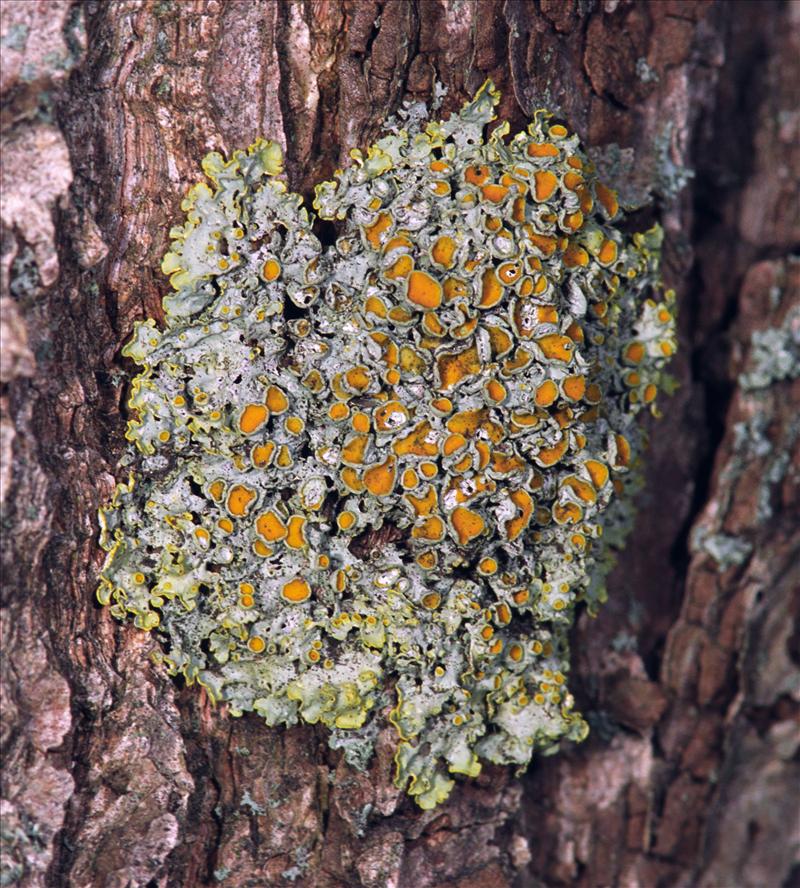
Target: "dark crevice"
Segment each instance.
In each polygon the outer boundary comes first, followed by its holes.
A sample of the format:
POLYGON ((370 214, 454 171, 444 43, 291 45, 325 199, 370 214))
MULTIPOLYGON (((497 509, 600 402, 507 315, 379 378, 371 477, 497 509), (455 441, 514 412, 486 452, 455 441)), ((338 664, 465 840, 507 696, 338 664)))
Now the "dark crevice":
POLYGON ((194 790, 187 799, 186 822, 200 824, 201 828, 192 836, 193 842, 188 845, 178 845, 167 858, 167 870, 171 874, 170 885, 183 885, 188 866, 192 863, 202 880, 201 884, 216 884, 215 873, 218 866, 218 856, 224 828, 224 814, 220 802, 222 795, 220 783, 213 766, 216 742, 202 736, 198 729, 197 716, 197 703, 193 688, 179 692, 177 700, 182 719, 186 766, 194 781, 194 790))
POLYGON ((290 321, 302 318, 309 316, 307 310, 296 305, 292 300, 288 298, 284 300, 283 309, 283 316, 286 321, 290 321))
POLYGON ((630 112, 630 107, 621 100, 608 91, 604 91, 599 97, 608 103, 613 109, 623 112, 630 112))
POLYGON ((791 869, 781 886, 781 888, 800 888, 800 862, 797 862, 791 869))
POLYGON ((281 121, 286 147, 286 162, 288 185, 294 190, 298 185, 299 176, 297 165, 295 130, 293 124, 295 115, 292 108, 290 88, 293 78, 290 62, 286 51, 289 44, 288 37, 289 33, 288 16, 292 13, 289 4, 277 3, 274 8, 276 12, 276 22, 274 36, 275 53, 277 58, 280 75, 278 82, 278 100, 281 111, 281 121))
POLYGON ((783 694, 775 700, 772 704, 763 706, 749 706, 745 708, 743 714, 756 730, 760 737, 764 738, 772 727, 778 722, 787 721, 797 723, 800 719, 800 703, 788 694, 783 694))
MULTIPOLYGON (((384 5, 379 0, 378 5, 378 10, 366 39, 365 44, 364 52, 359 51, 352 53, 356 58, 365 59, 369 59, 372 53, 372 47, 380 32, 381 22, 382 16, 384 12, 384 5)), ((363 72, 365 81, 368 82, 367 72, 363 72)))
POLYGON ((324 250, 334 246, 339 236, 336 225, 333 221, 321 219, 317 217, 314 221, 314 233, 318 238, 324 250))
MULTIPOLYGON (((715 457, 725 433, 727 412, 735 391, 735 380, 730 377, 730 331, 739 313, 738 292, 744 272, 752 257, 732 262, 725 281, 727 297, 721 314, 704 330, 702 315, 707 264, 720 262, 718 252, 722 242, 736 242, 736 232, 729 228, 724 209, 736 200, 753 171, 757 128, 750 125, 763 98, 760 88, 767 53, 762 34, 750 49, 750 57, 744 60, 734 53, 735 64, 728 62, 721 71, 711 139, 704 140, 702 129, 696 132, 692 148, 696 174, 693 186, 693 216, 692 243, 696 245, 697 258, 691 270, 683 310, 689 313, 688 329, 692 331, 690 370, 696 393, 695 403, 702 414, 696 426, 703 431, 694 444, 697 448, 692 500, 685 522, 672 547, 672 559, 679 569, 680 582, 685 580, 690 560, 689 537, 693 525, 709 498, 715 457), (728 93, 724 91, 726 75, 732 75, 733 82, 728 93)), ((736 39, 731 26, 727 24, 726 40, 736 39)))
POLYGON ((659 681, 666 640, 662 637, 657 640, 647 651, 642 652, 642 662, 647 676, 651 681, 655 682, 659 681))

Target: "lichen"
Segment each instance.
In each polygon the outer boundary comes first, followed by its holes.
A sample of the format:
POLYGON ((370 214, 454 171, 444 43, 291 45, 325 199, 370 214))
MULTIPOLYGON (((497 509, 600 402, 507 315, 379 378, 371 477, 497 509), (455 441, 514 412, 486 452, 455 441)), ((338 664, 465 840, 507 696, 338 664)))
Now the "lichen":
POLYGON ((636 74, 641 83, 647 84, 659 82, 660 78, 658 72, 650 65, 645 57, 639 57, 636 61, 635 68, 636 74))
POLYGON ((591 148, 588 152, 599 177, 613 186, 617 192, 623 210, 634 211, 652 203, 655 197, 671 205, 694 176, 694 172, 679 161, 679 154, 674 147, 674 124, 668 121, 656 134, 646 152, 638 152, 630 147, 622 147, 614 142, 591 148))
POLYGON ((255 801, 250 795, 249 791, 245 788, 240 803, 240 807, 244 807, 250 810, 254 815, 262 815, 266 814, 266 809, 255 801))
POLYGON ((16 23, 11 25, 6 34, 0 40, 0 46, 12 50, 19 52, 23 51, 26 45, 30 29, 25 23, 16 23))
POLYGON ((605 597, 603 576, 630 521, 620 501, 634 483, 643 437, 633 419, 644 407, 652 410, 663 367, 676 348, 672 292, 657 296, 660 229, 627 237, 615 224, 621 218, 615 193, 602 185, 575 137, 543 111, 512 140, 504 123, 483 141, 499 96, 489 82, 459 114, 388 135, 318 188, 314 205, 320 218, 335 221, 339 237, 328 247, 317 238, 316 220, 279 178, 282 162, 278 146, 263 140, 225 160, 213 152, 202 163, 209 182, 191 188, 162 267, 176 291, 164 298, 166 323, 140 322, 123 353, 142 367, 131 388, 128 438, 140 453, 132 473, 101 512, 102 544, 108 554, 97 596, 114 614, 164 638, 161 660, 171 672, 202 685, 235 716, 254 710, 270 725, 322 722, 358 763, 368 754, 381 711, 389 708, 398 736, 396 781, 427 809, 448 796, 456 775, 477 775, 482 760, 526 766, 534 750, 553 751, 562 738, 581 740, 588 731, 567 688, 568 634, 576 604, 594 610, 605 597))
POLYGON ((302 845, 294 850, 293 856, 295 861, 293 865, 281 873, 282 877, 287 880, 293 882, 297 879, 302 877, 307 870, 310 862, 310 849, 302 845))
MULTIPOLYGON (((774 408, 781 395, 772 388, 783 382, 800 378, 800 310, 791 305, 780 324, 756 330, 751 334, 745 370, 738 375, 740 410, 745 418, 733 424, 730 457, 721 469, 718 485, 720 491, 718 507, 704 516, 703 521, 694 528, 690 540, 690 547, 693 553, 703 552, 711 556, 723 571, 746 563, 755 550, 754 540, 746 538, 747 534, 736 536, 726 531, 723 518, 731 512, 744 474, 758 478, 754 490, 755 518, 757 525, 766 524, 772 517, 780 485, 791 465, 791 453, 796 441, 800 439, 800 420, 795 416, 791 416, 785 430, 786 448, 776 449, 773 438, 774 408)), ((777 312, 782 300, 782 289, 776 285, 767 294, 772 310, 777 312)))
POLYGON ((751 352, 748 370, 739 376, 739 385, 745 391, 752 391, 766 388, 776 382, 800 377, 800 307, 788 311, 782 326, 755 331, 752 336, 751 352))
POLYGON ((724 533, 710 533, 706 527, 698 525, 691 537, 691 548, 692 552, 704 551, 714 559, 722 571, 734 566, 738 566, 745 562, 752 552, 752 546, 749 542, 724 533))

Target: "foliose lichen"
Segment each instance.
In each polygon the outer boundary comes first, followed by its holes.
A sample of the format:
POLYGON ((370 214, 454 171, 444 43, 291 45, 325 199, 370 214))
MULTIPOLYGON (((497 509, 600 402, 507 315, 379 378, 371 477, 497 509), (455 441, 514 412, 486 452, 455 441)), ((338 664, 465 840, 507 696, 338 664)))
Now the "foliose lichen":
POLYGON ((398 735, 396 780, 426 809, 448 796, 455 774, 476 776, 483 760, 526 766, 534 750, 553 751, 562 738, 581 740, 588 731, 565 684, 569 667, 567 634, 579 601, 593 611, 605 597, 603 578, 628 523, 621 499, 632 482, 643 436, 633 421, 640 409, 653 407, 664 366, 676 347, 672 292, 657 296, 660 229, 627 237, 614 224, 620 216, 616 195, 598 180, 576 137, 541 110, 527 130, 509 139, 505 123, 483 141, 499 95, 489 82, 457 116, 388 135, 317 189, 314 205, 320 218, 335 221, 339 237, 325 247, 315 232, 315 219, 280 179, 282 157, 275 143, 260 141, 226 161, 215 152, 202 161, 208 181, 190 189, 163 265, 175 291, 164 299, 166 323, 140 322, 124 353, 143 368, 132 384, 127 436, 139 451, 134 471, 101 513, 102 544, 108 554, 97 596, 115 615, 163 637, 166 668, 202 685, 234 715, 254 710, 270 725, 323 722, 361 763, 371 747, 375 718, 386 708, 398 735))

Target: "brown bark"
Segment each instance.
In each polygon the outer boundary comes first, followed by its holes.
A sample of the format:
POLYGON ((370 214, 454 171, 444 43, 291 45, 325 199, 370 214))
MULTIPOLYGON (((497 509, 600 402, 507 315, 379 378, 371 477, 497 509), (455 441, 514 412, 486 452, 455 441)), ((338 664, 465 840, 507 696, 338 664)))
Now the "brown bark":
POLYGON ((800 880, 797 810, 800 693, 798 431, 800 380, 776 378, 754 388, 754 332, 781 326, 800 301, 800 265, 789 256, 798 243, 800 6, 792 2, 517 0, 252 0, 6 1, 2 7, 2 491, 3 568, 2 879, 26 886, 446 886, 788 886, 800 880), (500 115, 520 127, 537 106, 554 107, 580 134, 630 200, 654 194, 640 221, 659 218, 667 232, 666 278, 681 295, 682 344, 674 369, 682 384, 655 425, 637 526, 610 584, 610 601, 596 621, 582 615, 573 634, 579 699, 595 730, 586 744, 535 762, 521 779, 497 767, 459 785, 446 805, 425 814, 391 786, 391 735, 387 732, 367 775, 351 771, 314 728, 267 729, 258 718, 227 719, 200 694, 170 680, 147 659, 156 640, 114 621, 93 601, 99 553, 96 509, 111 491, 123 447, 125 370, 118 353, 136 318, 158 316, 165 283, 158 268, 181 197, 208 149, 228 151, 263 135, 285 145, 290 186, 306 194, 357 146, 366 146, 404 97, 428 97, 436 78, 448 87, 444 110, 456 109, 490 75, 504 92, 500 115))

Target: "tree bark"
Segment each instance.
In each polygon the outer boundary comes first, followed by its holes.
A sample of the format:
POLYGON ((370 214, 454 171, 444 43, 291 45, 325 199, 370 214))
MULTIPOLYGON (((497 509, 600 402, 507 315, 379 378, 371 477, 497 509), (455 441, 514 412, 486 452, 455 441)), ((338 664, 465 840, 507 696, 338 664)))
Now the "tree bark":
POLYGON ((114 0, 6 0, 2 8, 2 478, 2 883, 29 886, 394 886, 777 886, 800 884, 800 841, 795 788, 800 782, 800 498, 798 494, 800 379, 778 355, 799 350, 800 263, 790 255, 800 242, 800 5, 793 2, 577 0, 114 0), (535 762, 521 778, 499 767, 458 784, 447 804, 425 813, 391 785, 392 734, 386 731, 367 774, 351 771, 316 728, 268 729, 258 717, 226 718, 203 694, 170 679, 148 659, 156 639, 112 619, 93 598, 101 554, 96 515, 120 474, 128 368, 118 354, 136 319, 158 316, 167 285, 158 268, 181 200, 207 150, 230 151, 264 135, 285 147, 289 186, 303 194, 372 138, 405 98, 429 98, 435 80, 447 86, 444 112, 455 110, 490 76, 504 93, 499 115, 520 129, 537 107, 551 107, 578 132, 625 201, 645 205, 631 223, 640 227, 657 218, 666 229, 665 278, 680 296, 681 347, 672 369, 682 384, 653 425, 637 525, 609 585, 610 600, 596 620, 580 615, 573 634, 574 683, 593 729, 588 742, 535 762))

